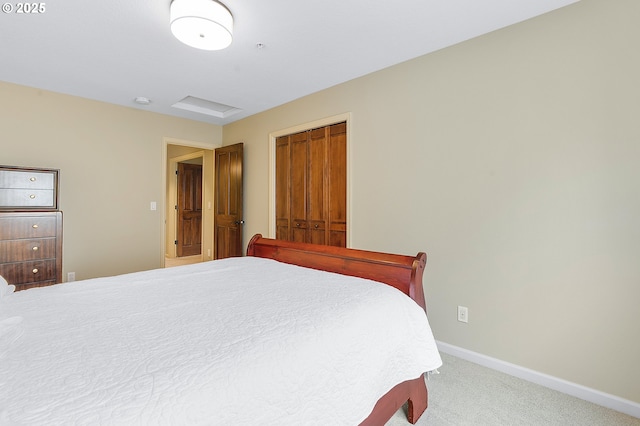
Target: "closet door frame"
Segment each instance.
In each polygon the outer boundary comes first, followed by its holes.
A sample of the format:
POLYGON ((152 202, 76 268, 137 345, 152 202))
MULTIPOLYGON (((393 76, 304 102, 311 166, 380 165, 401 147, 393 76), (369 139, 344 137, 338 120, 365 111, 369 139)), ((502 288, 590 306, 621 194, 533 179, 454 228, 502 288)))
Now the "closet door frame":
POLYGON ((269 238, 275 238, 276 234, 276 138, 300 132, 311 129, 328 126, 346 121, 346 130, 347 134, 346 147, 346 164, 347 168, 346 177, 347 228, 346 237, 346 246, 351 248, 352 234, 352 205, 351 200, 352 188, 351 169, 352 171, 351 151, 352 135, 351 137, 352 120, 351 113, 345 113, 305 123, 271 132, 269 135, 269 238))

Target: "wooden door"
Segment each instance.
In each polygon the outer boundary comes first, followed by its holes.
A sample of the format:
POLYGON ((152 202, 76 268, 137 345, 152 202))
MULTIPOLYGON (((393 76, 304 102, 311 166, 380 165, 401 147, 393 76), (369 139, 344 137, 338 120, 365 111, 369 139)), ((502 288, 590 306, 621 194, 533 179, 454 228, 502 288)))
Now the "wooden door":
POLYGON ((242 240, 243 210, 243 143, 215 149, 215 207, 214 221, 215 259, 242 256, 243 252, 242 240))
POLYGON ((290 190, 289 194, 290 218, 290 240, 297 242, 308 242, 307 233, 308 226, 307 207, 307 198, 308 184, 307 167, 308 155, 307 132, 290 135, 290 190))
POLYGON ((181 257, 201 254, 202 240, 202 166, 197 164, 178 163, 177 188, 177 239, 176 243, 177 247, 177 256, 181 257))
POLYGON ((329 127, 328 131, 327 154, 327 225, 328 229, 326 234, 328 240, 327 244, 333 246, 346 247, 347 215, 347 184, 347 166, 346 157, 347 153, 346 140, 346 123, 339 123, 329 127))
POLYGON ((346 247, 347 216, 346 207, 346 122, 276 138, 276 238, 285 240, 346 247))
POLYGON ((290 239, 290 190, 290 147, 288 135, 276 138, 276 207, 276 239, 289 241, 290 239))
POLYGON ((325 245, 327 241, 325 233, 327 226, 326 220, 328 207, 326 202, 328 195, 326 188, 326 153, 328 137, 328 127, 308 131, 308 154, 307 167, 308 181, 307 194, 308 224, 307 241, 316 244, 325 245))

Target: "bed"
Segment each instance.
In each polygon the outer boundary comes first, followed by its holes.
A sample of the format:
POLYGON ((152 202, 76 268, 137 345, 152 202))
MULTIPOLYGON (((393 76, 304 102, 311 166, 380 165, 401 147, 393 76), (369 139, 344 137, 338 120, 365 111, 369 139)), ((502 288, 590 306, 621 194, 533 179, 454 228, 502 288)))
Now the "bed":
POLYGON ((0 282, 0 425, 124 424, 304 425, 382 425, 406 404, 408 421, 414 423, 428 406, 424 374, 442 365, 426 316, 422 277, 427 255, 407 256, 272 240, 256 234, 249 243, 246 256, 177 267, 81 281, 15 292, 6 283, 0 282))

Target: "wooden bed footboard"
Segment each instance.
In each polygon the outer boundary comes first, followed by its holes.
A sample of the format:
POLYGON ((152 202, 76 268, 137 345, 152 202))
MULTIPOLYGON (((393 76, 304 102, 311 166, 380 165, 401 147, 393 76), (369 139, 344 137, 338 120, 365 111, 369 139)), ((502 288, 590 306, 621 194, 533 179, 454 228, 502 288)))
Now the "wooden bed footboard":
MULTIPOLYGON (((273 259, 283 262, 316 269, 374 280, 393 286, 409 296, 426 311, 426 306, 422 281, 423 274, 426 263, 426 254, 421 252, 414 256, 409 256, 303 243, 298 243, 264 238, 257 233, 248 244, 247 255, 273 259)), ((360 426, 382 426, 392 417, 397 410, 407 403, 407 417, 409 422, 414 424, 426 409, 428 404, 428 393, 423 374, 418 378, 400 383, 387 392, 376 404, 371 414, 362 422, 360 426)))

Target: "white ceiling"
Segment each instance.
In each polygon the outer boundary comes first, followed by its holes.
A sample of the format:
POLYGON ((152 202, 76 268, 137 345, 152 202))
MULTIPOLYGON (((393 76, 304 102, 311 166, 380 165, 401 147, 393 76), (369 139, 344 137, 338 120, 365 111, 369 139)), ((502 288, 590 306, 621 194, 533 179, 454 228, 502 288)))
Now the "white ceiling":
POLYGON ((234 15, 234 40, 230 47, 222 51, 201 51, 182 44, 172 36, 169 27, 169 0, 56 0, 43 3, 46 11, 40 14, 16 14, 17 2, 10 2, 14 12, 0 14, 0 80, 151 111, 222 125, 265 110, 320 90, 524 20, 572 3, 578 0, 402 0, 394 2, 375 0, 221 0, 234 15), (188 96, 213 101, 241 109, 237 113, 223 119, 170 106, 188 96), (149 105, 142 107, 133 101, 138 95, 152 99, 149 105), (255 46, 259 43, 265 44, 261 50, 255 46))

